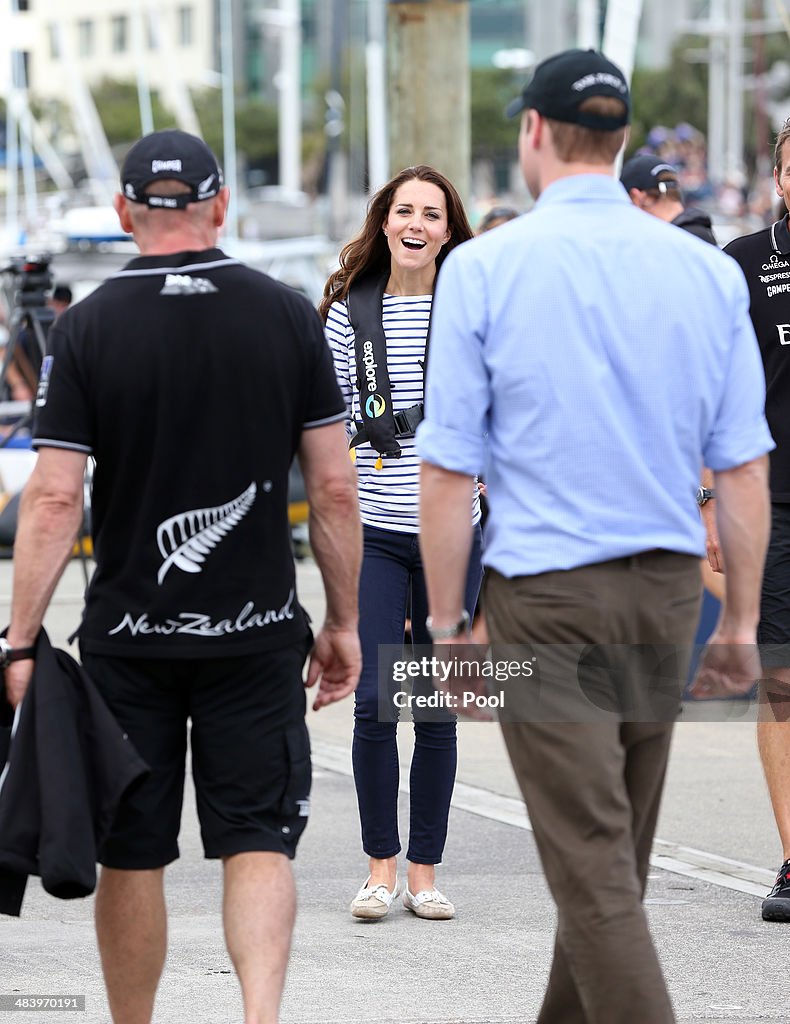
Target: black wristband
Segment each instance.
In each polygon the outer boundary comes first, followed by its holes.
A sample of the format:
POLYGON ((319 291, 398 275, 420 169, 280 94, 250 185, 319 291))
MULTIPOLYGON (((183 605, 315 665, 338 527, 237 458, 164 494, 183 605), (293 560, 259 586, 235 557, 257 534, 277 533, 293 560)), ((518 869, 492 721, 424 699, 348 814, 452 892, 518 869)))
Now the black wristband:
POLYGON ((4 668, 13 662, 24 660, 31 660, 35 658, 35 646, 19 648, 14 648, 10 646, 6 638, 0 636, 0 668, 4 668))

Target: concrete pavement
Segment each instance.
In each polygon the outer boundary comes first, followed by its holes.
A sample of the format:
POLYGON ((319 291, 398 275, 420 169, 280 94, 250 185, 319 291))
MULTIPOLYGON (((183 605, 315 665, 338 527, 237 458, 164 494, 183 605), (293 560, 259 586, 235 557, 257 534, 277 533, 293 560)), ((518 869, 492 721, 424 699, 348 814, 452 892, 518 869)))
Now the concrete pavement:
MULTIPOLYGON (((351 919, 346 906, 365 876, 350 763, 351 706, 348 702, 309 716, 315 755, 313 814, 295 863, 300 906, 282 1018, 283 1024, 507 1024, 534 1021, 545 984, 553 941, 554 912, 496 725, 464 722, 460 728, 459 775, 440 885, 459 907, 452 922, 422 922, 397 905, 383 922, 363 923, 351 919)), ((783 974, 790 929, 760 921, 759 898, 776 869, 779 850, 757 759, 751 722, 699 723, 685 721, 678 725, 647 900, 650 920, 680 1021, 787 1022, 790 1016, 783 974)), ((188 787, 184 809, 180 861, 169 870, 170 950, 154 1018, 157 1024, 233 1024, 242 1020, 238 987, 221 937, 221 867, 202 858, 192 790, 188 787)), ((20 920, 0 917, 0 992, 30 995, 85 994, 87 1010, 65 1018, 99 1024, 109 1021, 92 927, 92 900, 62 902, 49 898, 32 879, 20 920)), ((71 564, 46 619, 52 640, 62 645, 79 620, 82 586, 79 565, 71 564)), ((318 572, 307 562, 299 569, 301 598, 319 623, 322 603, 318 572)), ((7 618, 11 562, 0 562, 0 618, 7 618)), ((49 1016, 16 1012, 12 1022, 38 1024, 49 1016)), ((402 765, 408 765, 411 729, 401 731, 402 765)), ((403 835, 409 818, 405 794, 401 806, 403 835)))

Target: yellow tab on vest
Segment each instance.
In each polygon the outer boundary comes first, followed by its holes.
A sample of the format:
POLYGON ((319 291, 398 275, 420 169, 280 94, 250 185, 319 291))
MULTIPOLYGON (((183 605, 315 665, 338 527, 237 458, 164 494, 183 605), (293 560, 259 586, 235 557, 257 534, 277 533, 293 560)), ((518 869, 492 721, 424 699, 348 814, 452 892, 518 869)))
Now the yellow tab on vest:
POLYGON ((350 448, 349 453, 352 464, 355 464, 357 456, 356 448, 350 448))
POLYGON ((383 469, 383 462, 381 456, 379 456, 376 461, 374 465, 375 470, 379 471, 383 469))

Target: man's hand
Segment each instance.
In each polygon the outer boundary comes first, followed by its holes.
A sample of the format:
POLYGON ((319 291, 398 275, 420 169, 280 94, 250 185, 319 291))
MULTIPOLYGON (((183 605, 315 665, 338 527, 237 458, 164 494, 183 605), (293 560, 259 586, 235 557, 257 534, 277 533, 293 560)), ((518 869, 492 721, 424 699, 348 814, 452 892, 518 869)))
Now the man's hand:
POLYGON ((33 674, 34 664, 33 659, 29 659, 10 663, 3 671, 5 689, 8 700, 12 708, 16 708, 19 703, 23 700, 33 674))
POLYGON ((359 680, 362 664, 361 648, 357 629, 334 629, 324 626, 315 638, 314 646, 310 656, 308 673, 305 685, 308 689, 319 682, 318 690, 312 709, 317 711, 321 708, 346 697, 355 690, 359 680))
POLYGON ((703 653, 690 692, 696 699, 730 698, 743 696, 749 692, 762 673, 755 634, 730 635, 716 629, 703 653))
MULTIPOLYGON (((436 689, 451 696, 454 700, 455 706, 453 710, 461 717, 478 721, 494 721, 494 716, 487 709, 478 707, 474 701, 464 706, 464 695, 472 694, 476 697, 488 697, 488 681, 483 677, 451 672, 446 683, 435 682, 436 689)), ((477 619, 470 635, 461 636, 446 640, 434 642, 433 655, 444 662, 458 659, 467 663, 476 663, 480 666, 488 657, 489 639, 485 618, 481 615, 477 619)))

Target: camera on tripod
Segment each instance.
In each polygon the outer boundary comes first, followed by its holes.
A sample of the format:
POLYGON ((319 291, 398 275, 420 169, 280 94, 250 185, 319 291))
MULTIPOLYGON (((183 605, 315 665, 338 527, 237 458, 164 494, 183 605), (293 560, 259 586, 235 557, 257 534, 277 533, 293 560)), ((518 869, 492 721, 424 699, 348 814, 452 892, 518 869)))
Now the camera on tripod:
POLYGON ((56 316, 49 303, 54 283, 50 268, 51 258, 49 254, 12 257, 6 266, 0 267, 0 275, 9 313, 9 337, 0 361, 0 405, 13 423, 9 433, 0 439, 0 448, 7 446, 15 436, 28 429, 32 420, 32 403, 37 391, 42 362, 47 353, 49 330, 56 316), (23 411, 16 411, 20 405, 23 411))
POLYGON ((33 256, 13 257, 8 266, 2 268, 2 273, 12 275, 10 291, 13 296, 12 308, 24 311, 45 307, 54 282, 50 267, 52 257, 48 253, 33 256))

